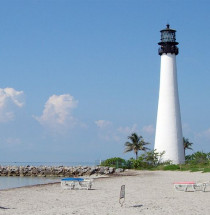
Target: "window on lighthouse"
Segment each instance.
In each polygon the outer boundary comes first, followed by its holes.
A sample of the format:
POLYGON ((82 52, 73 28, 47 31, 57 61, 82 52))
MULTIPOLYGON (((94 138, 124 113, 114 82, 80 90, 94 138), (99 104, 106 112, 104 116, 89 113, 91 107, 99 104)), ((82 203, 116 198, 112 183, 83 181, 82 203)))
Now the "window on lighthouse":
POLYGON ((162 32, 161 38, 162 42, 175 42, 175 33, 173 32, 163 31, 165 32, 162 32))

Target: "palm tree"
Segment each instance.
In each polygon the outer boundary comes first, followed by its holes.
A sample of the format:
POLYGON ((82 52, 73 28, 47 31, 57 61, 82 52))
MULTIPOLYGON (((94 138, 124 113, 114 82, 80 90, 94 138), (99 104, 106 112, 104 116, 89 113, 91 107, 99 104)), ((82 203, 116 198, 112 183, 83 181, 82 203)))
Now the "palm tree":
POLYGON ((189 142, 189 139, 184 137, 183 138, 184 152, 184 157, 186 155, 186 151, 187 149, 192 150, 193 150, 191 146, 192 146, 193 143, 189 142))
POLYGON ((125 142, 125 147, 126 147, 124 152, 126 153, 127 152, 134 151, 134 152, 136 156, 136 160, 138 157, 138 152, 139 150, 144 151, 149 150, 150 149, 144 146, 150 144, 150 143, 144 141, 143 137, 142 136, 138 136, 136 133, 132 133, 131 136, 128 136, 128 139, 132 141, 130 142, 125 142))

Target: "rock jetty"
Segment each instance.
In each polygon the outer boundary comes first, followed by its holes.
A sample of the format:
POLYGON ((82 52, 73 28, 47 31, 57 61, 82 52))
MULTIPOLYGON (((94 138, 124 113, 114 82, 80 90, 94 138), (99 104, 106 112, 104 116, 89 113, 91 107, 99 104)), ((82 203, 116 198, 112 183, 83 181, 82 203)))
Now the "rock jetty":
POLYGON ((103 175, 107 175, 116 173, 123 172, 123 169, 120 168, 116 169, 112 167, 95 166, 91 167, 87 166, 67 167, 63 166, 38 166, 40 167, 32 166, 0 166, 0 176, 23 176, 44 177, 76 177, 80 176, 103 175))

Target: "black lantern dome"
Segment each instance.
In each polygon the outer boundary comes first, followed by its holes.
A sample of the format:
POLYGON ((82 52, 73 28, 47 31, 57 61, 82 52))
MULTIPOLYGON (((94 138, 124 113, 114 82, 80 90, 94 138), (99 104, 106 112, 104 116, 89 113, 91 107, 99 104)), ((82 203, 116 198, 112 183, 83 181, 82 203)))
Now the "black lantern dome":
POLYGON ((176 30, 170 29, 170 25, 168 24, 167 24, 165 29, 164 29, 160 31, 161 33, 161 42, 157 43, 161 46, 158 51, 160 56, 161 55, 164 53, 169 53, 173 54, 178 55, 179 49, 178 51, 178 47, 176 45, 180 44, 177 42, 176 41, 176 30))

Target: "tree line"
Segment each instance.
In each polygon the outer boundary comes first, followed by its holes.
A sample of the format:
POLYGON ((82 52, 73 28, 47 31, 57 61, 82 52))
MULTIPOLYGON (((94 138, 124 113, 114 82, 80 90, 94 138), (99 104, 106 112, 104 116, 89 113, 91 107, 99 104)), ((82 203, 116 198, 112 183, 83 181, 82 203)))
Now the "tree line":
POLYGON ((154 150, 149 149, 148 146, 150 143, 145 141, 142 136, 136 133, 132 133, 128 138, 128 140, 124 144, 125 149, 124 150, 125 153, 129 152, 133 152, 136 158, 131 158, 128 160, 118 157, 110 158, 102 161, 101 166, 110 166, 118 168, 144 169, 163 170, 186 170, 197 171, 210 172, 210 153, 198 152, 200 151, 194 153, 190 155, 186 155, 186 150, 193 150, 192 145, 194 144, 187 138, 183 137, 183 143, 185 158, 185 164, 181 164, 175 165, 170 160, 162 162, 162 159, 161 159, 165 152, 158 152, 154 150), (144 152, 139 156, 140 151, 144 152))

